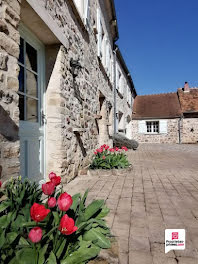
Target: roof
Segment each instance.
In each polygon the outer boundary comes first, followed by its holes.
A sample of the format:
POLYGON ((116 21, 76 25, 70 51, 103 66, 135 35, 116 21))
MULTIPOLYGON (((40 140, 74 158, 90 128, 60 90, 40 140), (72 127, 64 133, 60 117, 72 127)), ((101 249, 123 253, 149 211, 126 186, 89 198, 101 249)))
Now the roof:
POLYGON ((178 94, 181 107, 182 112, 185 113, 191 113, 198 112, 198 88, 190 88, 189 91, 185 91, 181 88, 178 89, 178 94))
POLYGON ((166 93, 162 94, 157 94, 149 95, 137 96, 135 99, 133 109, 133 119, 142 119, 163 118, 171 118, 180 117, 181 115, 181 111, 177 93, 166 93))

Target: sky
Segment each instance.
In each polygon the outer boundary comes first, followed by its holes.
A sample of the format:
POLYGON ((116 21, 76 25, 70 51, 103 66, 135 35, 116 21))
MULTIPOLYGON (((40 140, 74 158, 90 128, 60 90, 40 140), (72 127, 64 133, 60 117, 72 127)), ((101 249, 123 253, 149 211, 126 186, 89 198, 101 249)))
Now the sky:
POLYGON ((189 82, 190 87, 198 86, 198 0, 115 0, 115 4, 118 23, 119 37, 117 43, 125 60, 132 77, 136 90, 138 95, 174 92, 180 87, 183 87, 185 80, 189 82))

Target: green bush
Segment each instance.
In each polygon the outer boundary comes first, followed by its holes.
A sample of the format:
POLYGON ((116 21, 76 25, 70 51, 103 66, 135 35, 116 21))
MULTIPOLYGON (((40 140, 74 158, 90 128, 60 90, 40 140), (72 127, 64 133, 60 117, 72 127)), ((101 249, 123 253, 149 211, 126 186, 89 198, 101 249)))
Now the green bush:
POLYGON ((129 167, 130 163, 129 164, 127 156, 125 153, 128 149, 125 147, 124 146, 120 149, 116 147, 117 148, 108 148, 110 147, 106 145, 102 145, 101 147, 94 152, 95 155, 92 162, 90 166, 90 169, 121 169, 129 167))
MULTIPOLYGON (((109 237, 111 236, 110 231, 105 222, 104 217, 108 214, 109 210, 104 204, 104 200, 96 200, 87 206, 85 204, 88 193, 87 190, 83 196, 78 193, 72 197, 66 193, 63 193, 62 188, 56 191, 56 186, 50 183, 54 190, 52 195, 46 196, 47 201, 43 204, 41 198, 42 192, 37 184, 28 181, 14 180, 7 184, 3 193, 5 199, 0 204, 0 263, 19 264, 83 264, 96 257, 102 248, 110 248, 110 242, 109 237), (75 230, 68 235, 66 235, 70 227, 61 229, 61 221, 65 215, 76 225, 75 230), (36 222, 32 215, 33 213, 32 208, 36 205, 43 208, 47 213, 44 217, 41 212, 42 218, 36 222), (70 202, 69 209, 67 208, 67 212, 60 210, 60 200, 62 193, 70 202), (42 230, 42 235, 37 242, 31 238, 30 234, 36 228, 42 230), (49 200, 51 197, 57 204, 49 209, 49 200)), ((42 187, 43 191, 46 192, 46 183, 42 187)))

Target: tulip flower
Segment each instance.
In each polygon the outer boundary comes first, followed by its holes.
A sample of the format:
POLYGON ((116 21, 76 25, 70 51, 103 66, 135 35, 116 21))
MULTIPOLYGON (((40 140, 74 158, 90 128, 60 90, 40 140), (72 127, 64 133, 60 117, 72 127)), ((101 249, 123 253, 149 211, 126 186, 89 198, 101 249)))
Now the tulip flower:
POLYGON ((50 181, 51 182, 48 182, 44 184, 42 184, 42 190, 44 194, 48 195, 48 196, 53 194, 55 189, 55 184, 54 183, 50 181))
POLYGON ((0 183, 0 189, 2 185, 2 184, 1 180, 0 183))
POLYGON ((48 200, 48 207, 51 208, 55 207, 56 205, 56 199, 54 197, 50 197, 48 200))
POLYGON ((66 193, 62 193, 59 197, 57 202, 58 204, 58 206, 61 211, 65 211, 69 210, 69 209, 71 206, 73 202, 72 197, 68 194, 65 192, 66 193))
POLYGON ((35 228, 31 229, 28 235, 29 239, 34 243, 37 243, 41 240, 42 236, 42 229, 39 227, 33 227, 35 228))
POLYGON ((43 205, 37 204, 39 203, 34 203, 31 208, 30 211, 31 219, 37 222, 43 221, 50 212, 50 210, 45 208, 45 206, 43 205))
POLYGON ((61 182, 61 177, 59 176, 54 176, 51 180, 52 184, 53 182, 55 186, 59 185, 61 182))
POLYGON ((115 151, 114 148, 110 148, 109 150, 110 152, 114 152, 115 151))
POLYGON ((119 151, 119 148, 117 147, 116 146, 115 151, 119 151))
POLYGON ((59 227, 60 232, 65 235, 69 235, 73 233, 78 229, 75 225, 75 223, 73 219, 67 216, 69 215, 65 214, 61 219, 59 227))
POLYGON ((53 177, 58 176, 53 172, 52 171, 49 175, 49 176, 50 181, 53 177))
POLYGON ((106 158, 103 154, 102 159, 106 159, 106 158))

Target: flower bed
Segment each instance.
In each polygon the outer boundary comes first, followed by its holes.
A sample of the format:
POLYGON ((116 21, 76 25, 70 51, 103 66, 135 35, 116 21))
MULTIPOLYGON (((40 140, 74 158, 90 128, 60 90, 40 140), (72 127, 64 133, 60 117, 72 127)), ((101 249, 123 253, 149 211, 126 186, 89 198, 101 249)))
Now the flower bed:
POLYGON ((116 169, 122 169, 129 168, 130 166, 130 162, 129 164, 127 156, 125 152, 129 150, 124 146, 120 149, 118 147, 112 148, 106 145, 102 145, 101 147, 94 152, 94 156, 95 155, 92 162, 90 166, 90 169, 94 170, 99 169, 107 170, 116 169))
POLYGON ((104 217, 108 214, 109 210, 104 204, 104 200, 95 200, 86 207, 85 202, 88 194, 87 190, 84 195, 76 194, 72 197, 67 193, 63 191, 61 184, 61 178, 54 173, 49 174, 50 181, 42 185, 42 191, 36 183, 31 183, 26 179, 23 183, 20 178, 9 182, 5 187, 5 189, 0 191, 0 195, 3 199, 0 204, 0 263, 19 264, 45 264, 49 263, 58 264, 81 264, 86 263, 97 256, 102 248, 105 249, 110 248, 110 231, 105 222, 104 217), (42 200, 43 192, 46 197, 42 200))

